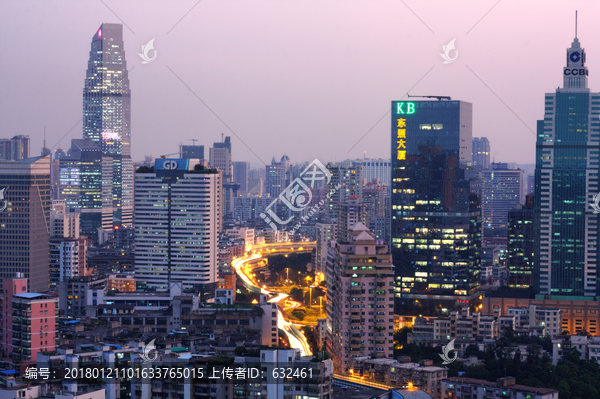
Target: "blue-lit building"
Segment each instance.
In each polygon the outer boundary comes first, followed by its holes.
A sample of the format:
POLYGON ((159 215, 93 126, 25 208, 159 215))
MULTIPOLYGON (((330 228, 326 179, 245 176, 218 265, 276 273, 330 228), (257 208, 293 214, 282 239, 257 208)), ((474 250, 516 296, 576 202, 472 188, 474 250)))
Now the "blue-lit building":
POLYGON ((103 23, 93 36, 83 92, 83 138, 95 142, 100 146, 103 156, 108 156, 112 158, 112 199, 113 225, 131 226, 133 214, 133 164, 131 158, 131 101, 127 67, 125 57, 123 38, 123 25, 117 24, 103 23))
POLYGON ((391 231, 393 259, 396 273, 396 293, 404 304, 423 299, 432 299, 438 306, 442 301, 446 304, 459 300, 467 302, 477 294, 481 241, 481 211, 478 197, 472 191, 467 168, 472 159, 472 104, 465 101, 402 101, 392 102, 392 211, 391 231))
POLYGON ((586 55, 576 36, 566 54, 566 65, 563 69, 564 84, 553 93, 545 93, 544 119, 537 122, 536 164, 535 177, 535 216, 536 230, 534 281, 536 295, 560 299, 584 299, 591 300, 599 296, 598 277, 598 232, 599 214, 594 214, 591 204, 599 190, 598 181, 600 149, 600 93, 592 93, 588 87, 588 70, 585 65, 586 55))

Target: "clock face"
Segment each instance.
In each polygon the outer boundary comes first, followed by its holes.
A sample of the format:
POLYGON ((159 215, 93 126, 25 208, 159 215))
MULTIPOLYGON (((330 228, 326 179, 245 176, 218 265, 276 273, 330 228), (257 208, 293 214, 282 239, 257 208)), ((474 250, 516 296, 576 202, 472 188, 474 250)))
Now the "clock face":
POLYGON ((570 57, 569 57, 572 62, 578 62, 581 58, 581 56, 579 52, 577 51, 570 53, 570 57))

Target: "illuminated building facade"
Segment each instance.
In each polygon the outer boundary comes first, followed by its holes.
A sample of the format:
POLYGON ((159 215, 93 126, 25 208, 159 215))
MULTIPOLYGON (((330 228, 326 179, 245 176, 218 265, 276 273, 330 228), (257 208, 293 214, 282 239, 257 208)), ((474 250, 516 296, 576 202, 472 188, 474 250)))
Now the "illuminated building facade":
POLYGON ((598 283, 598 227, 600 215, 593 213, 594 196, 600 191, 598 183, 600 148, 600 93, 592 93, 588 87, 588 70, 585 65, 586 55, 576 36, 567 52, 567 65, 563 68, 564 84, 553 93, 546 93, 544 119, 537 122, 536 164, 535 177, 535 229, 536 234, 534 280, 536 294, 541 298, 580 300, 590 300, 600 295, 600 287, 598 283))
POLYGON ((481 213, 478 196, 472 192, 470 182, 465 177, 465 167, 471 161, 472 125, 472 104, 461 101, 424 101, 402 102, 392 102, 392 215, 391 228, 392 250, 396 274, 396 297, 410 298, 409 302, 420 299, 429 299, 452 302, 469 300, 477 293, 481 240, 481 213))
POLYGON ((133 214, 133 164, 131 158, 131 99, 123 39, 123 25, 103 23, 93 36, 83 92, 83 138, 97 143, 100 147, 102 155, 112 159, 112 201, 111 208, 113 225, 131 226, 133 214))
POLYGON ((213 294, 217 279, 218 240, 221 227, 221 173, 214 169, 205 169, 200 165, 193 165, 190 160, 180 159, 156 159, 154 170, 138 170, 135 179, 136 196, 135 211, 135 277, 138 288, 168 289, 172 282, 183 282, 183 287, 202 291, 212 284, 213 294))
POLYGON ((484 170, 489 169, 490 165, 490 145, 489 140, 485 137, 474 137, 472 141, 472 149, 473 157, 472 162, 473 166, 479 167, 479 169, 484 170))

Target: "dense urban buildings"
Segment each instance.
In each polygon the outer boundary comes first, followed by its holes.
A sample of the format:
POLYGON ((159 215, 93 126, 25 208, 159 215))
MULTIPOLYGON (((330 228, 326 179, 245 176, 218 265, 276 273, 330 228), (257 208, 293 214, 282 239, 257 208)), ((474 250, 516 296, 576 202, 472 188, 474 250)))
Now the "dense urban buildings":
POLYGON ((437 307, 444 300, 451 309, 456 300, 468 301, 477 295, 481 240, 481 214, 478 195, 471 193, 470 181, 465 177, 465 169, 471 160, 472 126, 472 105, 468 102, 441 100, 435 101, 392 102, 392 208, 391 235, 398 294, 411 300, 434 299, 437 307))
POLYGON ((218 235, 221 230, 221 173, 214 169, 206 169, 202 166, 192 164, 190 160, 180 159, 156 159, 154 168, 142 168, 137 171, 135 177, 136 202, 135 207, 135 275, 138 286, 143 288, 168 289, 170 282, 183 282, 184 287, 203 291, 217 282, 218 235))
POLYGON ((331 179, 325 189, 330 195, 327 200, 327 212, 330 218, 335 218, 338 214, 338 204, 346 201, 352 196, 356 196, 360 202, 363 200, 363 182, 362 165, 342 162, 335 164, 328 164, 327 167, 331 175, 331 179))
POLYGON ((598 191, 598 178, 600 146, 600 127, 597 121, 600 114, 600 93, 592 93, 588 87, 588 68, 584 65, 587 57, 576 36, 567 52, 567 65, 563 68, 564 80, 563 87, 545 95, 545 110, 544 119, 538 121, 537 130, 535 184, 535 294, 552 298, 577 299, 592 299, 600 294, 597 276, 598 270, 599 217, 590 205, 598 191))
POLYGON ((103 176, 103 180, 112 181, 112 222, 115 226, 120 225, 131 226, 133 214, 133 164, 131 158, 131 95, 123 39, 123 24, 103 23, 93 36, 83 92, 83 139, 95 142, 100 148, 102 156, 109 157, 112 162, 112 173, 108 176, 103 176))
POLYGON ((240 184, 239 191, 244 192, 248 192, 248 183, 249 163, 242 161, 233 162, 233 181, 240 184))
POLYGON ((372 182, 376 179, 378 179, 380 184, 384 184, 389 187, 390 183, 391 167, 391 161, 388 159, 383 159, 363 159, 354 163, 359 163, 362 167, 362 177, 367 183, 372 182))
POLYGON ((231 181, 233 172, 232 162, 231 139, 228 135, 222 142, 215 142, 209 150, 209 163, 210 167, 218 169, 222 174, 224 183, 231 181))
POLYGON ((180 145, 180 158, 185 159, 193 159, 204 160, 204 145, 180 145))
POLYGON ((3 198, 0 202, 0 207, 4 208, 0 213, 0 278, 12 278, 17 273, 22 273, 29 281, 29 292, 38 292, 48 289, 49 281, 48 263, 49 259, 49 231, 50 205, 50 156, 29 158, 17 161, 0 160, 0 187, 3 191, 3 198))

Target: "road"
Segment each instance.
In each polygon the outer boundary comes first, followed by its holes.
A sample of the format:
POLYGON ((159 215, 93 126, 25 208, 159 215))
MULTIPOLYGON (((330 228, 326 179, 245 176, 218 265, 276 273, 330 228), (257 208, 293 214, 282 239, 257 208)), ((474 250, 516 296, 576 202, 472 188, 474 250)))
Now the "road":
MULTIPOLYGON (((263 257, 262 253, 271 254, 282 252, 298 252, 312 250, 316 243, 314 242, 297 242, 293 243, 264 244, 253 247, 250 254, 243 256, 232 261, 232 265, 245 286, 249 291, 269 295, 277 295, 269 300, 270 303, 278 303, 289 296, 286 294, 272 291, 259 287, 255 281, 248 274, 249 264, 258 262, 263 257)), ((278 311, 278 327, 285 332, 292 348, 300 349, 302 356, 308 356, 312 355, 309 345, 305 337, 299 329, 292 323, 286 320, 280 307, 278 311)))

